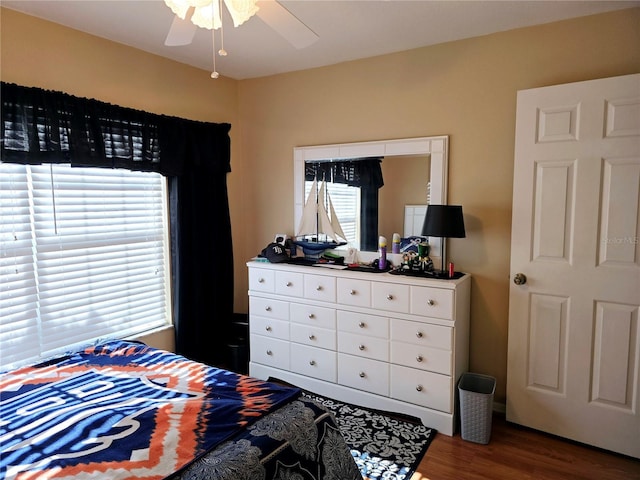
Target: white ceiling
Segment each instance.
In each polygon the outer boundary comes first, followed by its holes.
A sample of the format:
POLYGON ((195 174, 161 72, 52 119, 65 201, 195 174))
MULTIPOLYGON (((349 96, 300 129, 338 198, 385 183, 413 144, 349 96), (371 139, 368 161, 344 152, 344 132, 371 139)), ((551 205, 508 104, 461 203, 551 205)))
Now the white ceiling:
MULTIPOLYGON (((281 4, 318 35, 320 40, 305 48, 297 50, 256 15, 238 28, 232 28, 230 21, 224 24, 224 46, 228 53, 228 57, 217 57, 216 66, 221 75, 237 79, 252 78, 328 65, 517 28, 626 8, 640 6, 640 1, 556 0, 541 1, 505 0, 498 1, 478 0, 467 1, 397 0, 357 0, 343 1, 321 0, 280 0, 281 4)), ((198 29, 192 45, 166 48, 164 41, 173 19, 172 11, 160 0, 0 0, 1 6, 22 12, 209 71, 212 71, 212 43, 210 31, 198 29)))

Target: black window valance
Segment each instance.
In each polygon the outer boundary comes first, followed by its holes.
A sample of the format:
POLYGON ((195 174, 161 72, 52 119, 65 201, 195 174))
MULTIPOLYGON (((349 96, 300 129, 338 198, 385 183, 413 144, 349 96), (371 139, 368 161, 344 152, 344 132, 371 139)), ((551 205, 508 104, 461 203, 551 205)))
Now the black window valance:
POLYGON ((327 161, 309 161, 305 162, 305 180, 311 181, 315 178, 335 183, 348 184, 346 185, 368 189, 379 189, 384 185, 381 167, 382 158, 378 157, 372 157, 368 158, 357 158, 345 160, 327 161))
POLYGON ((180 175, 194 165, 212 172, 225 173, 230 172, 230 124, 202 122, 155 114, 53 91, 1 82, 2 115, 1 136, 2 161, 27 164, 54 163, 69 163, 74 166, 106 167, 158 172, 167 176, 180 175))

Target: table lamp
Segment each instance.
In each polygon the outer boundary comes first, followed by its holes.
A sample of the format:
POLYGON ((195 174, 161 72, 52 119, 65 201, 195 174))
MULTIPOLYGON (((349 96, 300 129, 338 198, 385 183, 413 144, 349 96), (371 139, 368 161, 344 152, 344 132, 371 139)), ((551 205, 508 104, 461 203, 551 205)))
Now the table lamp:
POLYGON ((441 271, 439 276, 443 278, 449 278, 449 273, 445 270, 447 265, 446 256, 446 238, 462 238, 466 237, 463 217, 462 206, 458 205, 428 205, 422 230, 421 235, 431 237, 441 237, 441 243, 442 257, 441 271))

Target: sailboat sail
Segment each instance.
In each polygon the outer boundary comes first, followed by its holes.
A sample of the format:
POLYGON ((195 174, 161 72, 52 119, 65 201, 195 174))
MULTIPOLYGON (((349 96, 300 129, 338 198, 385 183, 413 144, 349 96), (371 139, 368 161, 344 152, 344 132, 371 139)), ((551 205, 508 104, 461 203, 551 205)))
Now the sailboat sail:
MULTIPOLYGON (((330 220, 331 227, 334 234, 345 240, 346 240, 346 235, 345 235, 339 222, 332 202, 330 196, 328 198, 328 202, 330 210, 331 219, 330 220)), ((332 237, 336 242, 339 239, 332 237)), ((324 183, 323 186, 324 188, 324 183)))
POLYGON ((311 189, 306 201, 303 212, 299 228, 295 236, 300 236, 310 234, 316 234, 318 227, 318 218, 317 209, 318 199, 317 180, 314 178, 311 189))
POLYGON ((323 182, 318 193, 318 184, 315 178, 306 201, 300 225, 296 236, 302 236, 311 235, 316 236, 316 241, 320 241, 319 236, 322 234, 331 239, 337 243, 345 243, 346 237, 339 222, 330 198, 325 189, 325 182, 323 182), (331 216, 330 218, 325 205, 324 198, 328 198, 328 205, 331 216))

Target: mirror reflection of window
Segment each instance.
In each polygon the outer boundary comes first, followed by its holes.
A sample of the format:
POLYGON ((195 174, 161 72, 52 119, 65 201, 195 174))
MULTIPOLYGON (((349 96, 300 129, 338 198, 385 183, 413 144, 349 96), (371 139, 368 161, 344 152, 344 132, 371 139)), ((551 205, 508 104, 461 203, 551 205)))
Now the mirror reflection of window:
MULTIPOLYGON (((305 189, 310 189, 309 183, 316 179, 320 182, 325 181, 340 223, 350 244, 360 250, 376 250, 379 232, 378 225, 378 207, 379 189, 384 185, 381 166, 382 157, 369 157, 338 160, 321 160, 310 162, 305 162, 305 189), (339 207, 332 191, 336 189, 335 185, 342 185, 355 188, 359 194, 353 193, 357 198, 357 202, 346 203, 339 207), (351 220, 353 224, 350 234, 347 230, 347 224, 351 220), (357 207, 347 212, 348 206, 357 207), (340 211, 344 212, 344 219, 340 211)), ((309 195, 307 190, 305 198, 309 195)))
MULTIPOLYGON (((360 249, 360 217, 358 213, 360 210, 360 197, 361 189, 358 187, 337 183, 327 182, 326 186, 328 193, 331 198, 335 211, 341 226, 347 238, 349 246, 360 249)), ((305 181, 305 198, 308 198, 313 181, 305 181)))

